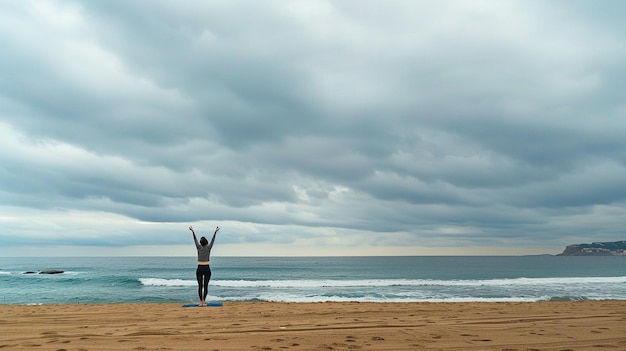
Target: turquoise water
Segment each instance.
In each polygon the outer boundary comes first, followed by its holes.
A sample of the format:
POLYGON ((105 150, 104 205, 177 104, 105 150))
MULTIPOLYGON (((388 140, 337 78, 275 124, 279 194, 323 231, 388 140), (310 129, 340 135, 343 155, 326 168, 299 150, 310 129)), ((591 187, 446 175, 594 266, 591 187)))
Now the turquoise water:
MULTIPOLYGON (((511 257, 439 257, 262 257, 214 257, 211 262, 213 274, 210 285, 209 300, 230 301, 274 301, 297 302, 342 301, 405 302, 429 301, 433 302, 577 300, 583 299, 604 300, 611 299, 626 300, 626 257, 515 256, 511 257)), ((0 258, 0 304, 163 302, 196 302, 195 257, 106 257, 102 258, 0 258), (59 269, 65 272, 57 275, 22 274, 27 271, 39 271, 48 269, 59 269)))

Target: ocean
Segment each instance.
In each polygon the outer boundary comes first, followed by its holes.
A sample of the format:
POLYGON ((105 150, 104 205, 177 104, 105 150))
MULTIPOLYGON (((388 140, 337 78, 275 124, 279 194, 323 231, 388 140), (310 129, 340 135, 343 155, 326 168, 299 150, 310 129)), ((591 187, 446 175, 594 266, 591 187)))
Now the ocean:
MULTIPOLYGON (((626 256, 546 256, 485 256, 351 257, 213 257, 211 261, 212 273, 208 301, 257 301, 302 302, 345 301, 364 302, 427 302, 589 300, 626 300, 626 256)), ((196 257, 111 257, 9 258, 0 258, 0 304, 146 303, 151 302, 197 302, 197 284, 195 278, 196 257), (63 274, 23 274, 28 271, 40 271, 49 269, 63 270, 63 274)))

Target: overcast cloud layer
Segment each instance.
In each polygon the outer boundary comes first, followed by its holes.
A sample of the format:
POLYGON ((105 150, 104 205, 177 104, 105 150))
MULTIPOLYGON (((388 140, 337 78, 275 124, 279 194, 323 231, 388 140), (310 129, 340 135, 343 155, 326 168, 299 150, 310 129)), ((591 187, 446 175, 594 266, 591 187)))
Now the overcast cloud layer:
POLYGON ((0 1, 0 255, 194 255, 188 225, 192 224, 205 236, 218 224, 222 227, 213 255, 379 255, 559 253, 568 243, 626 240, 626 44, 626 3, 617 1, 190 1, 0 1))

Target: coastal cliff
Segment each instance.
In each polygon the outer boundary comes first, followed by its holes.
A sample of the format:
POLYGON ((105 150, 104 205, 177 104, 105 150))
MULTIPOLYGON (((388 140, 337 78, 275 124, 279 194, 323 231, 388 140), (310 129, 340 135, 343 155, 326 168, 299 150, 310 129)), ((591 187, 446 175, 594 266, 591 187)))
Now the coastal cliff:
POLYGON ((558 254, 560 256, 626 256, 626 241, 618 241, 614 242, 596 242, 589 244, 580 244, 568 245, 562 253, 558 254))

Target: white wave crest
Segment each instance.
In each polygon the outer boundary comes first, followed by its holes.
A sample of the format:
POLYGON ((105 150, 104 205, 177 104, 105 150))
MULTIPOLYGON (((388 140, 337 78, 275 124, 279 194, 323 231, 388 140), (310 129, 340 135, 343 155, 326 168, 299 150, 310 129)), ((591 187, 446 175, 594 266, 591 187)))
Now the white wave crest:
MULTIPOLYGON (((476 280, 439 280, 417 279, 376 279, 354 280, 276 280, 212 280, 210 285, 227 288, 253 288, 286 289, 329 288, 389 287, 420 287, 453 286, 458 287, 469 286, 489 286, 496 287, 531 286, 560 285, 558 286, 597 284, 617 284, 626 283, 626 276, 620 277, 567 277, 545 278, 520 278, 476 280)), ((197 285, 196 280, 152 278, 138 278, 142 285, 147 286, 182 287, 197 285)))
POLYGON ((416 279, 379 279, 357 280, 247 280, 224 280, 212 281, 212 284, 220 287, 241 288, 249 287, 282 288, 312 288, 327 287, 331 288, 370 287, 379 287, 402 286, 412 287, 427 286, 508 286, 531 285, 547 285, 551 284, 566 285, 571 284, 626 283, 626 276, 621 277, 576 277, 566 278, 562 277, 554 278, 522 278, 500 279, 476 280, 438 280, 416 279))
POLYGON ((198 283, 194 280, 173 279, 151 278, 138 278, 142 285, 147 286, 156 286, 175 287, 179 287, 194 286, 198 283))

